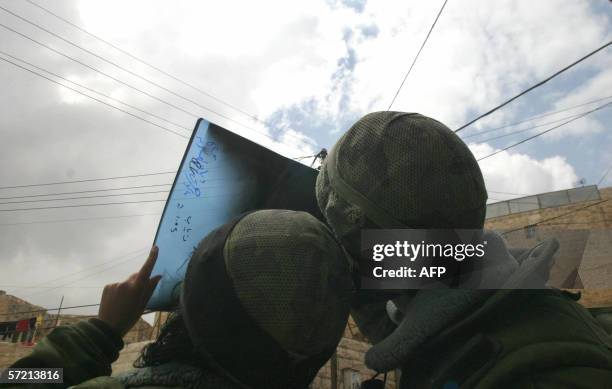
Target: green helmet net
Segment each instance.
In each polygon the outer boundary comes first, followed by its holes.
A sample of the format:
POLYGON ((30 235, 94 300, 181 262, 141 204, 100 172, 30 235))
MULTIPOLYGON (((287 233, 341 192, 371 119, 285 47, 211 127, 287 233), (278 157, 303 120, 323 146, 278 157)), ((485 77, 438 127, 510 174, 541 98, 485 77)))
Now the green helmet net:
POLYGON ((227 270, 239 299, 250 316, 286 350, 294 354, 304 356, 313 355, 330 346, 337 344, 347 322, 351 284, 348 263, 339 245, 334 239, 330 231, 319 221, 308 213, 291 211, 265 210, 248 215, 237 224, 226 241, 224 255, 227 270))
POLYGON ((342 335, 347 322, 354 289, 349 262, 330 230, 313 216, 304 212, 281 210, 262 210, 247 214, 211 233, 200 243, 189 263, 182 291, 181 305, 186 327, 196 350, 200 353, 213 369, 245 387, 254 388, 303 388, 308 385, 322 366, 332 355, 342 335))
POLYGON ((335 145, 323 163, 316 184, 316 194, 319 206, 335 233, 351 254, 355 255, 359 250, 360 229, 367 228, 481 228, 484 223, 487 196, 483 178, 477 162, 468 147, 456 134, 443 124, 431 118, 415 113, 389 112, 375 112, 365 116, 355 123, 335 145))

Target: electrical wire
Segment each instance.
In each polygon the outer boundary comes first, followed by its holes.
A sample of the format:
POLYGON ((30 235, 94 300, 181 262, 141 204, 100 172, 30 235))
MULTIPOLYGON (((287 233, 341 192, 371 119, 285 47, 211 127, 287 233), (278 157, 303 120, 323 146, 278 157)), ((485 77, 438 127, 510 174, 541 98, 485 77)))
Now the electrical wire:
POLYGON ((28 36, 12 28, 0 23, 0 26, 16 34, 41 46, 57 54, 96 72, 112 80, 149 97, 157 101, 182 112, 194 118, 198 118, 200 116, 193 112, 184 109, 149 93, 143 90, 133 86, 102 71, 77 59, 66 54, 28 36))
MULTIPOLYGON (((265 132, 258 130, 236 120, 224 114, 209 108, 198 103, 193 100, 184 97, 164 87, 134 73, 88 50, 65 39, 22 17, 17 15, 1 6, 1 9, 26 22, 37 27, 46 32, 92 55, 105 61, 106 62, 140 78, 178 97, 190 102, 207 111, 224 119, 234 123, 249 130, 256 132, 276 142, 274 138, 265 132)), ((58 54, 109 78, 151 98, 189 115, 198 118, 200 115, 184 109, 158 97, 146 92, 100 70, 36 40, 12 28, 0 23, 0 26, 31 41, 36 43, 58 54)), ((303 139, 289 132, 284 133, 297 139, 301 140, 303 139)))
POLYGON ((83 199, 100 198, 113 197, 124 196, 139 195, 154 194, 165 193, 169 193, 170 190, 165 190, 163 191, 150 191, 130 193, 107 194, 103 195, 85 196, 70 197, 64 198, 28 200, 14 201, 4 202, 0 202, 0 205, 16 204, 31 203, 39 202, 58 201, 70 200, 83 199))
MULTIPOLYGON (((0 190, 7 189, 25 188, 41 186, 45 186, 69 184, 77 183, 90 182, 113 180, 132 178, 136 178, 169 174, 177 174, 177 171, 165 171, 161 172, 156 172, 139 174, 133 175, 117 176, 89 179, 84 179, 68 181, 63 181, 44 183, 28 184, 20 185, 4 186, 0 187, 0 190)), ((147 185, 145 186, 140 186, 121 188, 104 189, 78 192, 73 192, 61 193, 64 194, 71 194, 104 191, 110 190, 131 189, 157 186, 159 185, 147 185)), ((312 154, 311 156, 295 157, 290 159, 297 160, 313 157, 312 154)), ((0 198, 0 200, 14 198, 12 197, 3 197, 5 198, 0 198)), ((40 195, 26 196, 22 197, 46 196, 38 194, 40 195)), ((170 183, 168 184, 158 184, 161 185, 173 185, 170 183)), ((215 181, 215 179, 209 179, 209 181, 215 181)), ((213 168, 206 168, 210 170, 213 168)))
MULTIPOLYGON (((538 204, 538 202, 536 201, 517 201, 521 199, 522 198, 510 199, 502 199, 492 198, 488 198, 488 200, 493 200, 499 202, 511 202, 514 204, 538 204)), ((492 204, 497 204, 495 203, 489 203, 492 204)))
POLYGON ((538 128, 557 123, 561 122, 568 119, 572 119, 581 117, 581 114, 577 114, 565 117, 555 120, 549 122, 543 123, 522 129, 517 130, 504 134, 476 141, 479 143, 484 143, 504 138, 527 132, 532 130, 538 128))
POLYGON ((473 119, 455 130, 456 133, 471 125, 477 121, 489 115, 507 105, 520 97, 537 88, 543 85, 557 76, 590 57, 606 48, 612 44, 612 40, 608 42, 579 59, 570 64, 543 80, 535 84, 511 98, 502 103, 486 112, 473 119))
MULTIPOLYGON (((158 199, 120 202, 108 203, 104 203, 74 204, 58 206, 36 207, 29 208, 7 209, 0 209, 0 212, 25 211, 38 210, 82 207, 127 204, 135 204, 153 202, 166 202, 167 198, 165 199, 158 199)), ((200 200, 210 198, 225 197, 236 194, 237 192, 229 192, 224 193, 219 193, 194 197, 173 198, 174 200, 183 201, 187 201, 200 200)), ((45 200, 23 201, 26 202, 51 201, 60 201, 64 199, 51 199, 49 200, 45 200)), ((109 197, 109 194, 100 196, 82 197, 84 198, 105 197, 109 197)), ((3 203, 6 204, 12 204, 23 203, 21 202, 15 202, 11 203, 3 203)), ((245 195, 241 192, 238 192, 239 195, 245 195)), ((126 194, 118 194, 122 196, 126 194)))
POLYGON ((611 200, 609 199, 605 200, 579 208, 570 211, 566 213, 548 218, 541 220, 536 223, 519 227, 508 231, 504 231, 501 235, 506 235, 510 233, 522 230, 529 227, 535 227, 542 224, 548 221, 553 220, 564 217, 589 208, 600 205, 611 200))
POLYGON ((157 184, 136 186, 115 188, 101 189, 92 190, 78 191, 65 192, 53 193, 42 194, 28 195, 14 196, 4 197, 0 197, 0 200, 5 200, 18 199, 40 197, 52 196, 67 195, 89 193, 104 192, 116 190, 125 190, 156 187, 169 186, 173 183, 168 183, 166 184, 157 184))
POLYGON ((495 193, 500 194, 514 195, 521 196, 532 196, 532 194, 516 193, 509 192, 497 191, 491 190, 487 190, 487 192, 495 193))
POLYGON ((515 126, 541 118, 554 115, 563 112, 567 111, 584 106, 592 104, 599 101, 606 100, 612 98, 612 95, 600 98, 586 102, 559 110, 547 112, 548 113, 532 116, 516 122, 504 125, 503 126, 481 131, 462 137, 462 139, 466 139, 481 135, 486 133, 495 132, 506 128, 515 126))
POLYGON ((178 172, 176 171, 167 171, 147 173, 130 175, 118 176, 114 176, 101 178, 85 179, 66 181, 61 181, 45 183, 30 184, 20 185, 6 186, 0 187, 0 190, 3 189, 24 188, 29 187, 45 186, 65 184, 81 183, 86 182, 92 182, 112 180, 130 178, 134 178, 154 176, 170 174, 175 174, 178 172))
POLYGON ((575 222, 555 223, 547 223, 539 224, 542 226, 557 226, 578 225, 591 225, 595 223, 611 223, 612 219, 603 219, 598 221, 590 222, 575 222))
POLYGON ((181 137, 185 139, 189 139, 189 137, 175 131, 166 127, 160 125, 147 119, 125 110, 108 103, 104 101, 89 95, 83 92, 68 86, 39 73, 18 64, 12 61, 2 57, 0 59, 13 65, 29 72, 47 80, 62 86, 75 92, 94 100, 107 106, 115 109, 147 123, 157 127, 165 131, 172 133, 181 137))
POLYGON ((157 119, 173 125, 182 129, 186 131, 191 132, 192 130, 180 124, 166 119, 160 116, 150 112, 144 110, 108 95, 97 91, 84 85, 68 79, 58 74, 45 69, 35 65, 21 58, 12 55, 1 50, 0 49, 0 53, 15 60, 19 61, 28 65, 38 70, 46 73, 77 86, 108 99, 117 102, 137 111, 153 117, 157 119))
POLYGON ((115 216, 93 217, 84 218, 62 219, 49 220, 37 221, 21 222, 11 223, 0 223, 0 226, 15 226, 20 225, 43 224, 71 222, 88 221, 95 220, 118 219, 135 217, 150 216, 161 216, 161 213, 148 213, 146 214, 141 214, 121 215, 115 216))
POLYGON ((149 203, 158 202, 166 202, 168 199, 159 199, 157 200, 150 200, 130 201, 107 203, 84 204, 72 205, 55 206, 41 207, 23 208, 13 209, 0 209, 0 212, 29 211, 36 210, 56 209, 69 208, 87 207, 94 206, 102 206, 115 205, 134 204, 149 203))
POLYGON ((397 90, 392 100, 387 109, 389 111, 394 103, 400 92, 404 84, 415 64, 420 54, 428 40, 436 24, 446 5, 448 0, 445 0, 429 30, 426 36, 412 62, 400 85, 397 90))
POLYGON ((73 280, 61 285, 55 286, 49 289, 24 296, 24 298, 35 296, 43 293, 47 293, 52 290, 56 290, 75 283, 76 282, 84 280, 108 271, 117 267, 123 265, 136 259, 140 259, 143 254, 139 254, 132 257, 121 261, 101 270, 73 280))
POLYGON ((0 315, 5 316, 23 314, 25 314, 43 312, 60 310, 81 308, 100 306, 100 302, 95 304, 89 304, 83 305, 62 307, 50 308, 46 308, 39 310, 24 311, 18 312, 0 313, 0 315))
POLYGON ((558 125, 552 127, 546 130, 522 140, 511 145, 480 158, 476 161, 481 161, 487 158, 491 157, 509 149, 513 148, 519 145, 527 142, 540 136, 550 132, 572 122, 588 115, 599 110, 609 107, 612 103, 611 101, 594 109, 586 112, 572 119, 566 121, 558 125))
MULTIPOLYGON (((40 282, 39 285, 43 285, 52 283, 72 277, 76 275, 80 274, 109 265, 114 262, 124 259, 124 258, 134 254, 139 253, 139 255, 143 255, 146 252, 147 248, 146 247, 134 250, 124 254, 118 256, 110 260, 103 261, 96 264, 88 267, 84 269, 57 277, 46 281, 40 282)), ((51 287, 57 287, 55 285, 51 287)), ((20 290, 19 288, 16 290, 20 290)))
POLYGON ((61 40, 66 43, 83 51, 117 68, 152 85, 169 93, 176 97, 180 98, 210 112, 214 113, 244 127, 249 128, 249 127, 217 112, 212 110, 205 106, 200 104, 194 100, 190 99, 179 94, 138 74, 89 50, 45 28, 40 25, 29 20, 1 6, 0 9, 25 22, 61 40))
POLYGON ((258 118, 254 115, 243 110, 197 87, 192 84, 177 77, 144 60, 125 50, 98 36, 70 21, 62 17, 48 9, 30 0, 26 0, 27 2, 80 31, 109 46, 125 55, 174 80, 218 102, 243 114, 251 119, 260 123, 268 127, 273 127, 269 123, 258 118))

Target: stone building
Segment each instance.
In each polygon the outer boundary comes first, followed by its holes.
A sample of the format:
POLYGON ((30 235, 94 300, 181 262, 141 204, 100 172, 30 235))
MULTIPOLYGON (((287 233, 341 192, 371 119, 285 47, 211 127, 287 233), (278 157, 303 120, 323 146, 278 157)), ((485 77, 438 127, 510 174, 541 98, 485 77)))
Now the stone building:
MULTIPOLYGON (((0 291, 0 324, 10 322, 15 322, 21 320, 27 320, 39 318, 39 323, 31 330, 29 339, 34 342, 46 335, 54 328, 59 325, 79 322, 93 316, 81 315, 73 315, 60 313, 59 318, 57 314, 49 313, 45 308, 32 304, 27 301, 15 296, 8 294, 4 291, 0 291)), ((152 326, 141 318, 140 318, 134 327, 122 338, 125 343, 140 342, 151 339, 152 331, 152 326)), ((7 337, 2 336, 3 331, 0 331, 0 342, 9 343, 24 343, 22 338, 13 339, 13 336, 7 337)))
POLYGON ((490 204, 487 208, 486 228, 502 232, 510 247, 531 247, 543 240, 554 237, 560 241, 560 247, 555 256, 555 262, 551 270, 551 282, 564 288, 581 290, 583 304, 590 307, 612 306, 612 187, 602 188, 595 186, 588 186, 546 193, 490 204))
POLYGON ((32 311, 47 312, 44 308, 30 303, 22 299, 12 295, 7 294, 4 290, 0 290, 0 322, 24 320, 37 315, 32 311), (26 313, 20 313, 22 312, 28 312, 26 313))
MULTIPOLYGON (((612 278, 612 187, 599 189, 595 186, 585 187, 546 193, 489 204, 487 208, 486 228, 502 232, 510 247, 532 247, 538 242, 554 236, 560 240, 560 248, 555 257, 555 263, 551 271, 551 278, 568 288, 582 290, 581 303, 589 307, 612 307, 612 290, 609 283, 612 278)), ((372 377, 376 373, 364 367, 364 355, 370 345, 350 319, 348 325, 333 358, 320 370, 310 388, 317 389, 357 389, 362 381, 372 377)), ((167 313, 157 313, 153 328, 144 321, 141 327, 136 326, 126 337, 126 346, 113 366, 114 373, 131 369, 143 346, 156 337, 167 317, 167 313)), ((15 312, 41 310, 42 308, 0 291, 0 314, 5 313, 11 321, 28 318, 15 312)), ((0 369, 30 351, 20 345, 0 342, 0 369)), ((387 377, 387 388, 395 388, 398 374, 392 371, 387 377)), ((62 323, 81 320, 82 316, 62 315, 60 319, 62 323)), ((45 314, 51 321, 56 316, 45 314)))

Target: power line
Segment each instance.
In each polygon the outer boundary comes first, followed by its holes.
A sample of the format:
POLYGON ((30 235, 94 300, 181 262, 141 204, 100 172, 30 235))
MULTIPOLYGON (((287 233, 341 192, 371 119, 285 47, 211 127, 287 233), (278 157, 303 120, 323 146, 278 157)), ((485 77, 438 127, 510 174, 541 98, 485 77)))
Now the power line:
MULTIPOLYGON (((106 192, 120 190, 127 190, 143 188, 150 188, 168 186, 174 185, 172 183, 167 183, 163 184, 156 184, 135 186, 99 189, 94 189, 78 191, 61 192, 40 194, 11 196, 5 197, 0 197, 0 200, 9 200, 18 199, 35 198, 53 196, 58 196, 78 194, 106 192)), ((207 178, 206 183, 219 182, 227 182, 227 179, 223 178, 207 178)), ((29 201, 28 202, 64 200, 69 198, 58 198, 56 199, 48 199, 29 201)), ((137 194, 143 194, 145 193, 131 192, 126 193, 113 194, 113 196, 137 194)), ((207 185, 207 188, 215 188, 222 187, 225 185, 207 185)), ((145 192, 148 193, 165 193, 168 191, 160 191, 158 192, 145 192)), ((105 196, 92 196, 88 197, 83 197, 81 198, 103 197, 107 197, 105 196)), ((176 184, 183 184, 187 181, 177 181, 176 184)))
POLYGON ((612 219, 603 219, 598 221, 590 222, 570 222, 550 223, 542 224, 540 225, 547 226, 557 226, 578 225, 590 225, 594 223, 608 223, 612 222, 612 219))
POLYGON ((87 221, 94 220, 117 219, 128 218, 132 217, 153 216, 160 216, 162 213, 148 213, 146 214, 142 214, 120 215, 116 216, 94 217, 83 218, 63 219, 48 220, 38 221, 22 222, 10 223, 4 223, 0 224, 0 226, 14 226, 19 225, 42 224, 57 223, 70 222, 87 221))
POLYGON ((606 100, 612 98, 612 95, 600 98, 569 107, 560 110, 552 111, 542 114, 529 117, 525 119, 498 127, 482 131, 465 136, 461 139, 465 139, 481 135, 486 133, 495 132, 506 128, 511 127, 528 122, 541 118, 553 115, 570 110, 584 106, 592 104, 599 101, 606 100))
POLYGON ((74 23, 62 17, 48 9, 30 0, 26 0, 31 4, 36 7, 51 15, 69 25, 120 52, 158 72, 212 99, 243 114, 251 119, 256 121, 268 127, 272 127, 270 124, 243 110, 209 93, 197 87, 192 84, 177 77, 144 60, 100 37, 88 31, 74 23))
MULTIPOLYGON (((0 212, 27 211, 66 208, 97 206, 117 205, 126 204, 136 204, 154 202, 166 202, 168 199, 154 199, 150 200, 126 201, 121 202, 105 203, 74 204, 58 206, 36 207, 28 208, 6 209, 0 209, 0 212)), ((200 200, 209 198, 226 197, 229 195, 233 195, 237 192, 219 193, 209 195, 194 197, 175 198, 175 200, 185 201, 200 200)), ((51 201, 60 201, 64 199, 49 199, 51 200, 23 201, 26 202, 51 201)), ((110 195, 104 195, 100 196, 92 196, 88 198, 101 197, 110 197, 110 195)), ((15 202, 11 203, 2 203, 5 204, 10 204, 23 203, 21 202, 15 202)))
POLYGON ((455 130, 455 132, 458 132, 469 126, 479 120, 489 115, 503 107, 522 96, 544 84, 559 75, 581 62, 585 60, 595 54, 611 45, 612 41, 609 42, 592 51, 586 55, 574 62, 560 70, 556 72, 547 78, 537 83, 525 90, 521 92, 513 97, 472 120, 455 130))
POLYGON ((28 198, 41 197, 52 196, 67 195, 87 193, 105 192, 109 191, 118 190, 125 190, 156 187, 165 186, 169 186, 173 183, 168 183, 166 184, 157 184, 136 186, 115 188, 101 189, 92 190, 78 191, 65 192, 53 193, 42 194, 30 195, 14 196, 6 197, 0 197, 0 200, 6 200, 28 198))
POLYGON ((38 295, 42 293, 47 293, 52 290, 60 289, 66 286, 82 280, 87 279, 99 274, 103 273, 141 257, 142 253, 132 257, 121 261, 101 270, 73 280, 61 285, 55 286, 49 289, 24 296, 24 298, 38 295))
POLYGON ((161 171, 163 172, 158 172, 138 174, 130 175, 118 176, 106 177, 102 178, 84 179, 68 181, 62 181, 46 183, 30 184, 20 185, 6 186, 0 187, 0 190, 3 189, 24 188, 29 187, 44 186, 64 184, 69 184, 87 182, 103 181, 120 179, 131 178, 135 178, 153 176, 169 174, 176 174, 178 171, 161 171))
POLYGON ((591 110, 586 112, 574 118, 564 122, 532 136, 515 143, 502 149, 496 151, 479 159, 476 161, 480 161, 522 144, 547 133, 559 128, 565 125, 596 111, 603 109, 609 106, 612 102, 610 102, 591 110))
POLYGON ((448 0, 445 0, 429 30, 422 44, 414 58, 414 59, 395 94, 387 110, 388 112, 392 106, 400 92, 405 82, 416 62, 421 52, 429 38, 431 33, 433 30, 441 14, 445 7, 448 0))
POLYGON ((81 50, 121 70, 171 94, 177 97, 193 104, 201 108, 225 118, 225 119, 230 120, 240 125, 248 128, 249 127, 230 118, 212 110, 205 106, 204 106, 193 100, 185 97, 173 91, 138 74, 91 51, 47 29, 38 24, 31 21, 1 6, 0 9, 29 24, 63 41, 68 44, 81 50))
POLYGON ((36 310, 26 311, 16 312, 0 313, 0 315, 7 316, 12 315, 25 314, 42 312, 59 310, 61 308, 62 310, 67 309, 72 309, 90 307, 98 306, 101 304, 99 303, 95 304, 90 304, 74 306, 49 308, 45 308, 40 310, 36 310))
MULTIPOLYGON (((161 190, 159 191, 147 191, 143 192, 121 193, 107 194, 103 195, 85 196, 81 196, 61 198, 42 199, 0 202, 0 205, 31 203, 54 201, 74 200, 83 199, 99 198, 114 197, 136 195, 156 194, 161 193, 169 193, 171 190, 161 190)), ((200 196, 196 198, 209 198, 222 196, 226 196, 228 193, 220 193, 222 194, 217 194, 205 196, 200 196)), ((208 185, 207 188, 214 188, 225 187, 225 185, 208 185)), ((179 200, 191 200, 191 198, 184 198, 182 199, 176 199, 179 200)), ((19 199, 19 196, 14 198, 19 199)))
MULTIPOLYGON (((189 102, 205 110, 245 128, 258 133, 267 137, 273 141, 277 141, 273 137, 266 133, 251 127, 217 111, 211 109, 172 91, 156 83, 134 73, 112 62, 107 60, 100 56, 38 25, 0 6, 1 9, 26 22, 90 54, 114 66, 148 82, 163 90, 189 102)), ((114 77, 96 68, 59 51, 9 27, 0 23, 0 26, 44 47, 62 56, 82 65, 117 82, 171 107, 185 113, 197 118, 199 115, 177 106, 114 77)), ((300 140, 303 139, 289 132, 285 133, 300 140)))
POLYGON ((0 205, 16 204, 31 203, 39 202, 58 201, 70 200, 85 199, 97 198, 116 197, 120 196, 141 195, 149 194, 168 193, 170 190, 165 190, 163 191, 150 191, 130 193, 107 194, 103 195, 85 196, 81 196, 62 198, 43 199, 31 200, 12 201, 6 202, 0 202, 0 205))
POLYGON ((61 83, 32 70, 18 64, 12 61, 2 57, 0 59, 13 65, 29 72, 47 80, 62 86, 75 92, 115 109, 159 128, 163 130, 174 134, 186 139, 190 138, 173 130, 163 126, 137 115, 108 103, 102 100, 96 98, 92 96, 86 94, 78 90, 61 83))
POLYGON ((188 111, 182 108, 151 94, 131 85, 108 74, 75 58, 68 55, 28 36, 12 28, 0 23, 0 26, 16 34, 41 46, 55 53, 96 72, 112 80, 164 104, 182 112, 195 118, 199 118, 199 115, 193 112, 188 111))
MULTIPOLYGON (((48 284, 62 280, 64 280, 79 274, 85 273, 95 269, 103 268, 102 270, 98 271, 77 279, 65 283, 61 285, 53 285, 50 289, 45 292, 69 285, 79 281, 101 273, 139 257, 139 256, 144 255, 149 248, 145 247, 118 256, 113 259, 105 261, 78 271, 67 274, 39 283, 41 285, 48 284), (109 266, 105 269, 104 268, 105 266, 109 266)), ((24 297, 28 297, 40 294, 39 291, 35 293, 24 296, 24 297)))
MULTIPOLYGON (((511 136, 530 131, 537 128, 542 127, 560 122, 568 119, 579 118, 580 114, 577 114, 565 117, 555 120, 549 122, 543 123, 522 129, 518 130, 512 131, 508 133, 487 138, 476 141, 482 143, 493 141, 499 139, 505 138, 511 136)), ((479 133, 475 135, 480 135, 479 133)))
MULTIPOLYGON (((101 262, 97 264, 84 269, 57 277, 50 280, 44 281, 39 283, 39 285, 43 285, 66 279, 79 274, 108 265, 114 262, 124 259, 124 258, 134 254, 139 253, 138 255, 143 255, 144 251, 145 253, 147 249, 146 247, 137 250, 131 251, 127 253, 120 255, 113 259, 101 262)), ((53 288, 58 285, 54 285, 53 288)))
POLYGON ((610 201, 610 199, 606 200, 600 201, 599 202, 575 209, 563 214, 548 218, 541 220, 536 223, 524 226, 507 231, 503 232, 502 235, 504 235, 524 229, 530 227, 534 227, 551 220, 553 220, 564 217, 569 215, 583 210, 589 208, 600 205, 601 204, 610 201))
MULTIPOLYGON (((538 201, 520 201, 521 198, 511 199, 502 199, 492 198, 488 198, 488 200, 493 200, 499 202, 511 202, 514 204, 538 204, 538 201)), ((490 203, 493 204, 495 203, 490 203)))
MULTIPOLYGON (((68 181, 61 181, 45 183, 28 184, 20 185, 4 186, 0 187, 0 190, 6 189, 27 188, 29 187, 46 186, 90 182, 113 180, 129 178, 136 178, 161 175, 170 174, 175 174, 178 172, 176 171, 167 171, 130 175, 88 179, 84 179, 68 181)), ((57 193, 60 194, 71 194, 104 191, 112 190, 131 189, 142 188, 166 185, 173 185, 170 183, 168 184, 148 185, 142 186, 128 187, 94 190, 78 192, 57 193)), ((291 159, 298 160, 313 157, 312 154, 311 156, 295 157, 291 159)), ((44 196, 46 195, 35 195, 31 196, 18 196, 21 197, 25 197, 44 196)), ((15 198, 13 197, 3 197, 5 198, 0 198, 0 200, 15 198)), ((208 179, 208 181, 213 181, 216 179, 208 179)), ((206 168, 210 170, 213 168, 206 168)))
POLYGON ((144 110, 108 95, 97 91, 82 84, 75 82, 50 71, 35 65, 25 60, 7 53, 1 50, 0 49, 0 53, 6 56, 26 64, 36 69, 44 72, 65 81, 89 91, 95 93, 108 99, 117 102, 142 113, 149 115, 157 119, 173 125, 178 127, 189 132, 193 131, 192 130, 180 124, 166 119, 160 116, 144 110))
POLYGON ((500 194, 514 195, 521 196, 530 196, 533 194, 515 193, 509 192, 497 191, 491 190, 487 190, 487 192, 495 193, 500 194))
POLYGON ((91 206, 102 206, 115 205, 134 204, 146 203, 159 202, 166 202, 168 199, 161 199, 157 200, 151 200, 129 201, 122 202, 104 203, 85 204, 71 205, 58 206, 38 207, 27 208, 9 209, 0 209, 0 212, 29 211, 36 210, 56 209, 67 208, 89 207, 91 206))

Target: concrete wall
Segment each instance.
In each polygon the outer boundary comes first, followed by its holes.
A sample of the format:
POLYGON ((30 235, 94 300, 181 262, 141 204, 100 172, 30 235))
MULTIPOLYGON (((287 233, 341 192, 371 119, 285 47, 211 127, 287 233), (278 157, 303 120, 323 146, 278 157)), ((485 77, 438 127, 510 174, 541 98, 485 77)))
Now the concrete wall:
POLYGON ((32 347, 26 347, 19 343, 14 343, 0 342, 0 371, 9 366, 17 360, 27 355, 32 351, 32 347))
POLYGON ((612 306, 612 289, 610 285, 612 278, 612 187, 599 189, 601 200, 582 202, 559 207, 534 210, 488 219, 485 228, 501 231, 518 230, 505 235, 510 247, 530 247, 541 241, 554 236, 561 241, 560 249, 556 255, 556 260, 550 274, 556 285, 562 284, 564 288, 581 290, 583 297, 580 301, 584 306, 593 307, 612 306), (548 218, 555 218, 541 224, 530 230, 521 229, 521 227, 537 223, 548 218))
POLYGON ((29 319, 37 316, 38 312, 34 313, 18 313, 20 312, 43 311, 39 313, 46 313, 43 307, 37 306, 15 296, 8 294, 4 291, 0 289, 0 322, 16 321, 25 319, 29 319))

